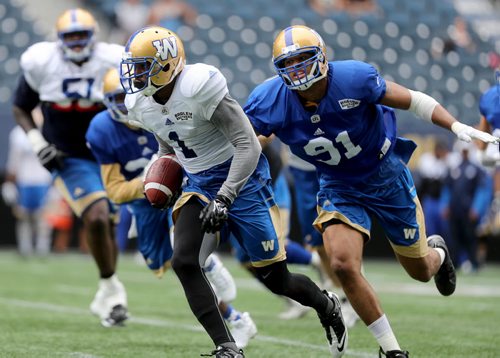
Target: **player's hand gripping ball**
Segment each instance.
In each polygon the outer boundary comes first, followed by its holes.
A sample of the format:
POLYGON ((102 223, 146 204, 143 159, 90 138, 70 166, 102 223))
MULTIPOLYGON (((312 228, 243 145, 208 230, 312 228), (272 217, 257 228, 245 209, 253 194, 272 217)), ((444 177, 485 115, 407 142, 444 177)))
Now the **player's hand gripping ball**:
POLYGON ((181 165, 175 155, 169 154, 160 157, 152 163, 148 170, 144 179, 144 189, 146 197, 153 207, 163 209, 171 207, 175 202, 180 194, 183 180, 183 170, 181 165))

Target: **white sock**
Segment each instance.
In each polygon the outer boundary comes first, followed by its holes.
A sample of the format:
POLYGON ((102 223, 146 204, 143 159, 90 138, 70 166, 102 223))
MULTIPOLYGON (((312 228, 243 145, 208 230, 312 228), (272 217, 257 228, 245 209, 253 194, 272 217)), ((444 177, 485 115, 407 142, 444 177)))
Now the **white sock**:
POLYGON ((442 265, 445 259, 446 255, 445 251, 441 248, 434 248, 438 253, 440 257, 440 261, 441 265, 442 265))
POLYGON ((369 325, 368 328, 375 338, 384 352, 395 350, 401 350, 387 318, 385 314, 378 319, 369 325))
POLYGON ((119 281, 116 275, 117 274, 114 274, 108 278, 101 278, 100 281, 100 285, 101 285, 108 288, 114 287, 119 281))

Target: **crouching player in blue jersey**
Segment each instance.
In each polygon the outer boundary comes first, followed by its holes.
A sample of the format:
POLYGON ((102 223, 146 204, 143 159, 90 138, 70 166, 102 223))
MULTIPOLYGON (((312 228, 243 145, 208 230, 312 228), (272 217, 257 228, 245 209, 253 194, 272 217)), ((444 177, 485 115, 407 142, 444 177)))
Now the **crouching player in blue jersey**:
POLYGON ((262 282, 274 293, 287 296, 316 310, 326 333, 333 357, 342 357, 347 346, 347 335, 337 296, 323 292, 306 276, 288 272, 278 210, 273 198, 268 164, 261 152, 261 147, 249 121, 236 101, 230 97, 225 78, 216 67, 200 63, 186 66, 183 42, 174 32, 161 27, 148 27, 133 33, 126 46, 126 52, 121 64, 121 80, 127 94, 125 103, 136 124, 154 133, 160 145, 159 154, 174 153, 184 168, 187 178, 182 194, 173 209, 175 245, 171 264, 179 278, 192 311, 211 338, 216 347, 212 356, 244 358, 244 352, 238 349, 218 310, 213 293, 200 267, 218 244, 214 237, 204 234, 218 232, 227 227, 245 250, 262 282))
MULTIPOLYGON (((145 197, 142 178, 148 163, 156 158, 158 144, 153 134, 142 129, 128 125, 128 114, 124 104, 125 94, 120 83, 118 69, 112 68, 105 74, 103 88, 104 102, 108 110, 101 112, 92 120, 85 138, 100 165, 104 186, 110 199, 116 204, 127 205, 135 219, 137 234, 138 248, 149 268, 159 277, 169 268, 173 250, 171 245, 169 225, 171 210, 160 210, 153 208, 145 197)), ((219 308, 229 327, 238 347, 242 348, 246 346, 251 338, 256 335, 257 329, 248 312, 240 313, 228 303, 236 298, 236 289, 233 278, 216 255, 210 255, 205 262, 204 270, 219 298, 219 308)))
POLYGON ((376 217, 383 226, 398 260, 412 278, 425 282, 434 277, 439 292, 446 296, 454 293, 456 282, 455 271, 445 241, 439 236, 426 237, 423 215, 410 172, 405 164, 415 148, 414 142, 396 136, 396 124, 394 111, 390 107, 409 110, 425 120, 451 130, 463 141, 478 139, 485 142, 499 142, 498 138, 459 122, 431 97, 423 93, 409 90, 395 83, 384 80, 371 65, 357 61, 327 61, 325 44, 319 34, 306 26, 291 26, 280 32, 273 44, 273 62, 278 75, 258 86, 251 94, 244 108, 257 132, 266 137, 274 134, 291 148, 292 152, 315 166, 320 176, 320 189, 317 197, 319 212, 314 224, 323 234, 324 245, 332 268, 338 277, 349 300, 380 346, 379 352, 389 357, 407 357, 408 353, 401 349, 374 291, 361 273, 363 246, 369 238, 372 216, 376 217))
POLYGON ((22 54, 21 61, 22 74, 15 93, 13 110, 16 121, 26 132, 33 149, 40 161, 55 177, 55 185, 70 205, 74 213, 82 219, 87 242, 99 271, 99 288, 90 306, 91 312, 99 317, 104 326, 120 325, 128 317, 126 290, 116 275, 117 255, 117 248, 113 237, 109 203, 99 175, 99 168, 85 142, 85 134, 92 117, 103 109, 100 85, 107 69, 118 66, 123 50, 123 46, 96 41, 97 24, 94 18, 88 11, 81 9, 71 9, 66 11, 58 18, 56 26, 58 38, 57 42, 40 42, 31 46, 22 54), (41 132, 36 126, 31 112, 39 104, 43 115, 43 124, 41 132))

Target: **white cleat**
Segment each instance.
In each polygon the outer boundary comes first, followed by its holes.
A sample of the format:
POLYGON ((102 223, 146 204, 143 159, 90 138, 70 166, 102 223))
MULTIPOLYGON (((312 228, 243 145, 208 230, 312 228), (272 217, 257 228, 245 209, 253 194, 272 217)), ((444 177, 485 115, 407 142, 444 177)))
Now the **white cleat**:
POLYGON ((340 301, 336 294, 326 291, 322 291, 332 302, 334 306, 331 312, 326 315, 317 314, 325 331, 329 347, 333 358, 339 358, 343 356, 347 349, 348 343, 348 332, 343 318, 340 301))
POLYGON ((241 349, 246 347, 251 339, 257 335, 257 328, 255 324, 251 318, 248 312, 243 312, 238 320, 228 321, 228 325, 232 335, 235 340, 236 345, 241 349))
POLYGON ((207 259, 206 263, 204 267, 204 271, 207 278, 211 284, 216 294, 220 301, 223 301, 228 303, 232 301, 236 298, 236 287, 234 279, 230 273, 219 258, 215 254, 211 254, 207 259))
POLYGON ((281 312, 278 316, 280 319, 287 320, 297 319, 302 317, 306 315, 310 310, 310 307, 304 306, 301 304, 287 297, 284 297, 285 301, 286 301, 287 307, 285 311, 281 312))
POLYGON ((123 285, 114 274, 113 276, 108 279, 101 279, 99 282, 99 288, 90 306, 90 311, 95 315, 99 317, 103 326, 105 327, 118 326, 122 326, 125 320, 128 319, 127 302, 127 297, 125 289, 123 285))

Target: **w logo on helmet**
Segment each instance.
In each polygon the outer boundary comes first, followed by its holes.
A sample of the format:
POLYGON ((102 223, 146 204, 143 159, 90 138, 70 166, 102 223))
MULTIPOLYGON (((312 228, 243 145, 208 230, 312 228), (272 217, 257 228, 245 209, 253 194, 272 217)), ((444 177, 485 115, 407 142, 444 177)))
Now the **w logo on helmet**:
POLYGON ((159 40, 154 40, 152 43, 154 47, 155 47, 157 51, 157 55, 162 61, 166 61, 169 57, 169 52, 172 58, 177 57, 178 53, 178 47, 175 35, 170 37, 159 40))

